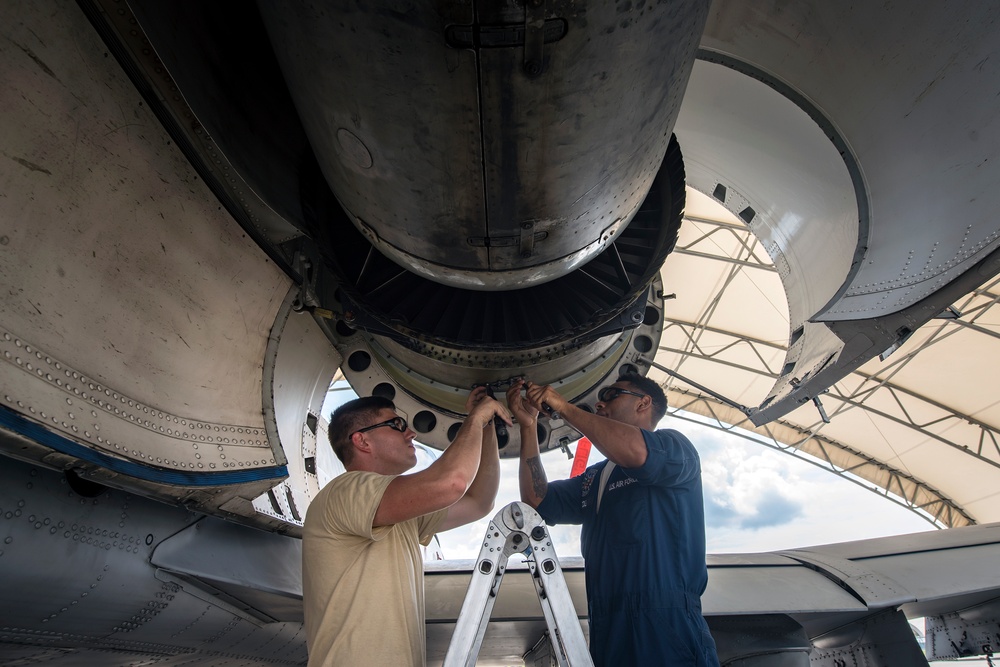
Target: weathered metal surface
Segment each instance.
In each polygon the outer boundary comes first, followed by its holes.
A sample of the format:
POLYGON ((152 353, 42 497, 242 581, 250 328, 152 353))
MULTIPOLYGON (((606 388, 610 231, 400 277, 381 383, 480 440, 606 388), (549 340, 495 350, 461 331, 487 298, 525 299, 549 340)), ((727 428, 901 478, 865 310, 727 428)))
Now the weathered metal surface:
POLYGON ((401 11, 349 2, 311 6, 261 2, 265 22, 291 93, 329 185, 352 220, 379 251, 412 270, 438 282, 474 289, 509 289, 546 281, 569 272, 600 252, 630 221, 646 194, 664 156, 708 8, 706 2, 583 4, 565 1, 544 3, 544 20, 565 23, 565 35, 541 46, 541 74, 526 73, 524 44, 466 49, 447 43, 448 27, 525 26, 525 6, 498 2, 473 6, 459 3, 420 3, 401 11))
POLYGON ((17 664, 20 658, 36 664, 95 667, 119 661, 200 666, 297 665, 305 663, 305 641, 301 623, 301 606, 294 587, 298 540, 222 522, 121 491, 104 489, 81 497, 59 473, 4 458, 0 470, 0 559, 4 583, 0 595, 0 663, 17 664), (162 566, 150 562, 165 544, 162 566), (184 553, 166 557, 172 546, 182 544, 184 553), (211 563, 230 574, 221 577, 212 572, 211 563), (201 564, 201 569, 185 567, 189 559, 201 564), (214 537, 231 530, 221 543, 214 537), (242 571, 244 580, 231 576, 242 571))

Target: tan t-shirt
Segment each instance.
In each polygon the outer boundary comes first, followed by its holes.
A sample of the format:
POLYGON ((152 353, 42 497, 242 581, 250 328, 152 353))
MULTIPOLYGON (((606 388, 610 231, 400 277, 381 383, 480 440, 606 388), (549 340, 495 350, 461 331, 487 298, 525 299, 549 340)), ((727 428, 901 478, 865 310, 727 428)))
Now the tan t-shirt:
POLYGON ((395 525, 372 528, 374 517, 386 487, 396 477, 352 470, 335 478, 312 501, 307 512, 303 533, 303 581, 305 624, 310 666, 397 665, 424 666, 426 661, 426 638, 422 557, 419 545, 427 545, 445 517, 446 509, 395 525))

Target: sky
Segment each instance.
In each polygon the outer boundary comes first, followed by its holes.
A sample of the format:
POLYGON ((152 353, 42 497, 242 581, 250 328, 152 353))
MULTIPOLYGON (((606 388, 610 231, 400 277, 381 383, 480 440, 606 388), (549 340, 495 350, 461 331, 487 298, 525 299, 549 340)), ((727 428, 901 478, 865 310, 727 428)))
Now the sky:
MULTIPOLYGON (((839 477, 812 464, 769 447, 711 427, 668 415, 659 427, 676 429, 688 436, 700 453, 705 497, 707 549, 709 553, 749 553, 764 552, 924 531, 936 528, 911 511, 855 483, 839 477)), ((476 559, 489 518, 437 535, 446 560, 476 559)), ((518 499, 517 459, 502 459, 500 488, 494 512, 518 499)), ((550 530, 559 556, 580 556, 579 526, 552 526, 550 530)), ((559 450, 543 453, 541 459, 549 481, 568 477, 573 461, 559 450)), ((331 392, 322 413, 327 416, 337 404, 356 397, 351 390, 331 392)), ((591 449, 590 464, 604 459, 596 449, 591 449)), ((429 463, 433 454, 420 456, 423 465, 429 463)))

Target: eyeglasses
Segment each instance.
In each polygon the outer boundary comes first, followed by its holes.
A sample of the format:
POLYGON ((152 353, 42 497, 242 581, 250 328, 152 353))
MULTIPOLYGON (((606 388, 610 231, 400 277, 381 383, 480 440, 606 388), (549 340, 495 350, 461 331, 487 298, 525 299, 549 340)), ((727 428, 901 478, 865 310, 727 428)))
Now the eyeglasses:
POLYGON ((408 424, 405 418, 397 416, 393 418, 355 431, 355 433, 363 433, 378 428, 387 426, 401 433, 405 432, 408 424))
POLYGON ((598 394, 599 402, 608 403, 616 399, 622 394, 626 394, 642 398, 646 396, 646 395, 617 387, 609 386, 601 389, 598 394))

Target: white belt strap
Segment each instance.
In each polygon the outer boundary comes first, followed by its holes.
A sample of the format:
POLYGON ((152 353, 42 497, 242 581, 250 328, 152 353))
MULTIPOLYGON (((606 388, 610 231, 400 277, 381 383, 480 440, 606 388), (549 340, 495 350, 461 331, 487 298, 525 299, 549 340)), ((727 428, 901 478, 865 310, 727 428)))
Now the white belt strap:
POLYGON ((607 482, 611 475, 616 464, 615 464, 609 460, 603 470, 601 475, 597 503, 596 512, 599 512, 602 498, 607 482))

